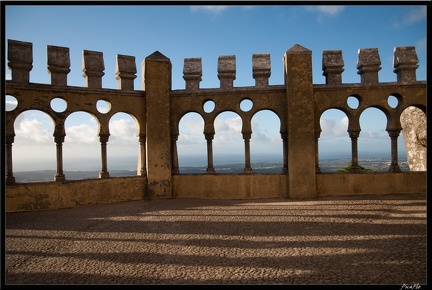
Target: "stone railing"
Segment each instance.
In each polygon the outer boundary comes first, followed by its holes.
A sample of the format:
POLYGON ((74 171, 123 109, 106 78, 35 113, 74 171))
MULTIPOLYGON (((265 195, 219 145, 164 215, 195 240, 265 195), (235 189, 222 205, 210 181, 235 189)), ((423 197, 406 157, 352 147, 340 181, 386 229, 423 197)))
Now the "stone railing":
POLYGON ((105 69, 102 52, 83 50, 83 75, 86 80, 86 87, 73 87, 67 85, 67 76, 70 71, 69 48, 48 46, 48 70, 51 76, 51 85, 30 83, 29 77, 33 64, 32 43, 8 40, 8 65, 12 72, 12 79, 6 81, 5 94, 16 97, 18 104, 14 110, 6 112, 6 211, 15 211, 54 208, 148 198, 268 198, 272 197, 307 198, 329 195, 354 194, 378 194, 420 192, 426 192, 426 172, 401 172, 398 162, 397 138, 402 130, 401 116, 408 107, 426 112, 426 81, 416 81, 417 56, 414 47, 397 47, 394 51, 394 69, 398 82, 380 83, 378 78, 381 62, 377 49, 359 49, 357 69, 362 82, 354 84, 343 84, 341 75, 345 68, 341 50, 323 51, 322 69, 327 83, 318 85, 312 84, 312 70, 311 51, 296 44, 284 54, 284 85, 269 85, 271 67, 269 54, 253 54, 252 59, 252 74, 255 80, 255 87, 235 87, 233 83, 236 77, 235 55, 219 56, 217 74, 221 87, 201 89, 202 58, 188 58, 184 60, 183 77, 185 81, 185 90, 171 90, 171 61, 158 51, 145 58, 142 64, 142 91, 133 88, 137 71, 134 56, 117 55, 116 68, 117 89, 104 89, 101 84, 105 69), (56 148, 57 172, 52 182, 22 184, 14 182, 12 148, 15 135, 14 122, 19 114, 30 109, 41 110, 51 117, 55 125, 53 135, 56 148), (69 182, 63 171, 63 154, 62 147, 65 137, 65 120, 71 113, 83 110, 93 115, 99 123, 99 135, 101 158, 100 179, 69 182), (319 120, 324 111, 333 108, 343 111, 348 117, 348 134, 351 140, 352 156, 350 174, 321 174, 319 166, 318 147, 321 130, 319 120), (391 142, 389 171, 385 173, 362 174, 358 163, 357 140, 361 131, 359 119, 362 112, 371 106, 383 111, 387 119, 387 130, 391 142), (108 174, 106 146, 110 138, 109 120, 116 112, 126 112, 136 119, 139 139, 138 176, 125 178, 113 178, 108 174), (260 110, 270 110, 278 116, 283 147, 283 168, 281 174, 254 174, 250 159, 251 118, 260 110), (244 143, 245 162, 243 174, 216 174, 213 165, 214 120, 219 114, 226 111, 236 112, 241 118, 244 143), (182 117, 189 112, 199 113, 204 121, 204 135, 207 142, 207 174, 196 175, 180 174, 177 155, 178 126, 182 117), (62 98, 68 106, 63 112, 56 112, 49 106, 53 98, 62 98), (110 112, 98 112, 96 103, 102 99, 110 104, 110 112), (347 103, 347 97, 355 97, 359 102, 358 108, 351 108, 347 103), (252 102, 252 109, 244 112, 239 105, 245 100, 252 102), (397 107, 389 107, 387 100, 389 96, 397 97, 397 107), (216 104, 212 112, 205 111, 203 104, 210 101, 216 104), (92 192, 92 198, 84 193, 92 192))

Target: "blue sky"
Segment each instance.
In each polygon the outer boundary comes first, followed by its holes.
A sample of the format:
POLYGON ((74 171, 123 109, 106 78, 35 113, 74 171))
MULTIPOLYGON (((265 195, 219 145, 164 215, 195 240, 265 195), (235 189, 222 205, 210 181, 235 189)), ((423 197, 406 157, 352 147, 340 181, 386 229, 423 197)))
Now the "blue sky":
MULTIPOLYGON (((322 84, 326 81, 322 75, 322 50, 342 50, 345 65, 341 80, 345 83, 360 83, 360 77, 356 70, 358 48, 378 48, 381 61, 380 82, 396 82, 396 76, 393 72, 393 48, 399 46, 415 46, 419 60, 417 80, 426 80, 426 6, 390 5, 303 6, 297 5, 189 6, 184 5, 170 6, 137 5, 89 6, 14 5, 5 5, 5 38, 33 43, 33 67, 29 81, 36 83, 51 83, 46 67, 46 45, 62 46, 70 48, 71 70, 68 76, 68 84, 72 86, 85 86, 81 65, 83 49, 104 52, 105 72, 102 87, 116 89, 118 85, 115 76, 115 64, 116 54, 135 56, 137 64, 136 90, 141 90, 141 62, 157 50, 172 60, 172 89, 184 89, 183 64, 185 58, 201 57, 203 66, 201 88, 219 88, 217 73, 217 57, 224 55, 236 55, 237 72, 234 87, 254 86, 252 74, 252 53, 270 53, 272 70, 269 85, 283 85, 283 54, 294 45, 299 44, 312 51, 313 79, 314 84, 322 84)), ((55 147, 53 141, 51 120, 45 115, 33 111, 21 114, 15 124, 14 169, 18 171, 34 163, 42 170, 40 160, 44 160, 44 166, 55 169, 55 147)), ((66 120, 66 139, 64 145, 65 170, 72 170, 79 156, 83 158, 78 166, 100 169, 100 163, 91 159, 100 157, 100 146, 96 135, 97 125, 90 115, 83 113, 75 113, 66 120)), ((130 152, 131 160, 135 160, 138 149, 134 121, 127 114, 118 114, 112 119, 111 136, 108 144, 109 168, 130 167, 116 162, 124 152, 130 152)), ((320 157, 335 153, 350 157, 350 140, 346 131, 346 119, 341 112, 330 110, 321 117, 323 132, 320 141, 320 157)), ((367 154, 374 151, 390 155, 390 140, 386 131, 384 114, 375 109, 368 109, 362 114, 361 123, 362 130, 359 140, 359 153, 367 154)), ((282 144, 280 137, 278 118, 263 111, 253 121, 254 130, 251 141, 252 161, 260 154, 277 152, 280 157, 282 144)), ((243 140, 239 130, 241 122, 237 115, 225 113, 217 118, 214 146, 215 164, 219 156, 228 153, 240 154, 239 162, 243 161, 243 140)), ((186 155, 191 154, 205 156, 206 149, 201 120, 192 114, 182 119, 178 144, 181 164, 187 165, 186 155)), ((402 133, 399 138, 399 154, 405 154, 402 133)), ((6 78, 10 78, 10 71, 5 63, 6 78)))

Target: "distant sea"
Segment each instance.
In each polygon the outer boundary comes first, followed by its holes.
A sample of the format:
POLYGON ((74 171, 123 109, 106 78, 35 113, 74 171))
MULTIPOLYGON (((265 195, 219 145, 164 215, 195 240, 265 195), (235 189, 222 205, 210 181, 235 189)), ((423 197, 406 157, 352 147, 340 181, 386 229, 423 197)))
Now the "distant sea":
MULTIPOLYGON (((281 174, 283 169, 282 157, 262 156, 251 160, 252 172, 262 174, 281 174)), ((218 158, 214 165, 216 174, 238 174, 244 172, 244 159, 241 157, 226 156, 225 158, 218 158)), ((13 173, 17 183, 33 182, 38 181, 53 181, 56 171, 50 169, 46 170, 19 171, 13 173)), ((195 158, 193 157, 185 160, 179 159, 179 168, 180 174, 205 174, 207 166, 207 159, 202 157, 195 158)), ((387 172, 391 162, 390 158, 374 157, 359 157, 359 165, 367 169, 377 172, 387 172)), ((333 173, 348 166, 352 163, 350 158, 328 158, 319 160, 319 164, 321 172, 326 173, 333 173)), ((64 170, 66 180, 74 180, 99 178, 99 170, 78 170, 70 171, 64 170)), ((128 176, 137 176, 136 169, 127 168, 127 169, 107 169, 111 177, 128 176)), ((407 163, 406 158, 399 158, 398 161, 401 171, 408 172, 409 168, 407 163)))

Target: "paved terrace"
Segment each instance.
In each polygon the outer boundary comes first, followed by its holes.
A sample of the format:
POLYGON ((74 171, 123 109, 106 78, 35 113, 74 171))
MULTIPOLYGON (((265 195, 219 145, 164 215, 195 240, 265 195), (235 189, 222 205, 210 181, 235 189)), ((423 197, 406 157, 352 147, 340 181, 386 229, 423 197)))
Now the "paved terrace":
POLYGON ((5 278, 6 286, 14 284, 317 284, 372 284, 395 285, 394 289, 425 289, 426 275, 426 194, 408 194, 403 195, 331 197, 300 201, 284 199, 258 200, 208 200, 170 199, 128 202, 71 209, 6 214, 5 249, 5 278))

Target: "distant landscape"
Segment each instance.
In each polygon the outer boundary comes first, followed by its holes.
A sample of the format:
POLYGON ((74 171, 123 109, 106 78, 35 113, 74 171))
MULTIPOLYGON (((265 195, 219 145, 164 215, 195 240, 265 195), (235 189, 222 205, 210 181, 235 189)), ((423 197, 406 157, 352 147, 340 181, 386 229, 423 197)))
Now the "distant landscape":
MULTIPOLYGON (((56 171, 54 170, 35 170, 29 171, 14 172, 15 182, 22 183, 38 181, 53 181, 56 171)), ((359 165, 374 172, 384 172, 388 171, 390 164, 390 158, 363 158, 359 160, 359 165)), ((262 174, 281 174, 283 167, 282 162, 270 161, 272 162, 257 162, 251 164, 253 173, 262 174)), ((334 173, 350 165, 352 159, 323 159, 319 164, 321 172, 326 173, 334 173)), ((93 170, 88 171, 64 171, 66 180, 73 180, 99 178, 99 171, 93 170)), ((214 165, 216 174, 236 174, 243 173, 244 169, 244 164, 240 163, 232 163, 234 164, 214 165)), ((206 174, 206 166, 200 166, 180 166, 179 170, 181 174, 206 174)), ((136 176, 136 170, 108 170, 111 177, 130 176, 136 176)), ((402 171, 409 172, 409 168, 406 160, 399 159, 398 162, 402 171)))

